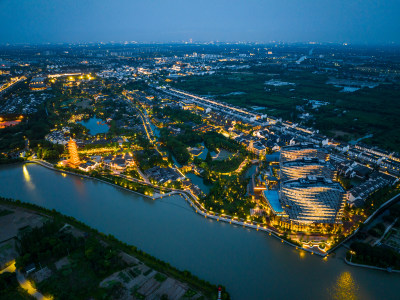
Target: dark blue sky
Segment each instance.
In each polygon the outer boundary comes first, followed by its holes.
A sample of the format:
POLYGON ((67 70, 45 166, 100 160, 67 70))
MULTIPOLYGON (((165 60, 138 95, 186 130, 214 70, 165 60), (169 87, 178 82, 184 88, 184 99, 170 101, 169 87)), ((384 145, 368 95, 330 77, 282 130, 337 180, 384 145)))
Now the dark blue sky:
POLYGON ((153 41, 162 42, 187 40, 191 38, 195 41, 254 41, 267 42, 271 41, 302 42, 308 41, 327 42, 377 43, 400 42, 400 0, 239 0, 66 0, 0 0, 0 43, 90 42, 105 41, 153 41))

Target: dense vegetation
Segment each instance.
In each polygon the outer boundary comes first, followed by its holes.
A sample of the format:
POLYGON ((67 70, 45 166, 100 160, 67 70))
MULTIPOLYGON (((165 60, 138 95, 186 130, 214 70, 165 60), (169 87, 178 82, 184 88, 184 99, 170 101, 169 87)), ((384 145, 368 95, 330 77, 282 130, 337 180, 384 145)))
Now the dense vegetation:
POLYGON ((203 139, 204 137, 204 142, 209 151, 217 151, 218 148, 223 149, 224 149, 231 152, 235 152, 239 150, 243 150, 243 147, 238 144, 237 142, 226 137, 219 133, 213 132, 208 132, 204 134, 203 139))
MULTIPOLYGON (((187 164, 192 157, 187 149, 189 147, 193 147, 202 143, 208 148, 209 152, 212 151, 216 152, 220 149, 224 149, 231 152, 241 151, 243 153, 247 152, 237 142, 226 137, 219 133, 213 132, 199 133, 201 132, 195 132, 190 129, 186 129, 183 133, 176 135, 172 135, 164 128, 161 132, 161 140, 166 147, 167 150, 174 155, 175 159, 181 164, 187 164)), ((207 160, 210 169, 222 172, 229 172, 235 170, 243 160, 241 156, 229 161, 223 161, 225 162, 207 160)))
POLYGON ((70 264, 63 267, 48 279, 38 284, 38 289, 53 295, 57 295, 57 299, 86 299, 90 296, 96 295, 98 299, 105 299, 112 292, 98 287, 101 280, 107 276, 123 268, 125 264, 118 255, 118 251, 112 247, 102 245, 96 237, 91 236, 85 240, 82 246, 76 251, 72 252, 68 257, 70 264))
POLYGON ((169 136, 168 137, 164 139, 164 144, 165 144, 168 151, 174 156, 178 163, 182 164, 186 164, 190 159, 191 157, 189 152, 187 149, 188 146, 179 139, 179 137, 169 136))
POLYGON ((50 125, 47 119, 44 109, 41 109, 36 113, 28 118, 23 120, 20 124, 13 126, 0 129, 0 151, 5 151, 9 149, 23 149, 25 146, 25 138, 29 139, 31 146, 35 146, 43 141, 44 137, 50 130, 50 125))
POLYGON ((213 75, 198 77, 189 77, 174 84, 179 88, 202 95, 214 95, 217 99, 239 106, 266 106, 277 115, 290 117, 290 113, 294 110, 295 106, 302 101, 291 98, 288 93, 272 95, 265 91, 265 82, 269 79, 265 73, 252 73, 247 71, 245 72, 219 72, 213 75), (232 93, 239 93, 237 94, 230 94, 232 93))
POLYGON ((6 272, 1 274, 0 275, 0 300, 31 300, 35 299, 35 298, 29 295, 25 290, 20 287, 15 274, 13 273, 6 272))
MULTIPOLYGON (((370 236, 377 238, 383 237, 386 227, 383 222, 392 224, 396 219, 400 218, 400 204, 397 203, 388 208, 389 214, 385 214, 382 218, 382 222, 378 223, 367 231, 363 227, 357 235, 358 241, 352 243, 351 248, 353 254, 347 252, 347 259, 355 263, 370 265, 384 268, 388 268, 388 267, 400 270, 400 254, 392 248, 384 245, 377 245, 373 246, 363 241, 370 236)), ((393 225, 396 231, 400 228, 398 222, 393 225)), ((390 235, 390 231, 382 241, 384 243, 385 239, 390 235)))
POLYGON ((103 176, 97 175, 99 176, 93 176, 100 179, 120 186, 145 195, 153 195, 154 191, 154 189, 150 186, 144 185, 140 183, 122 178, 120 178, 112 176, 106 176, 108 175, 103 176))
MULTIPOLYGON (((186 270, 182 271, 175 268, 169 264, 154 257, 144 252, 133 246, 130 246, 118 240, 111 235, 106 236, 96 230, 77 220, 72 217, 65 216, 53 210, 49 210, 34 204, 24 203, 10 199, 0 197, 0 202, 9 205, 14 205, 19 207, 23 207, 51 216, 62 223, 67 223, 90 234, 93 234, 93 238, 107 242, 112 250, 117 248, 136 257, 148 266, 163 273, 182 281, 199 290, 209 297, 214 297, 218 287, 206 281, 200 279, 186 270)), ((113 290, 98 289, 97 298, 112 299, 113 290)), ((223 300, 227 300, 231 298, 222 285, 223 293, 223 300)), ((65 272, 72 274, 69 270, 65 272)))
POLYGON ((4 164, 8 164, 22 162, 25 160, 22 158, 9 158, 6 156, 2 156, 4 155, 0 154, 0 165, 4 164))
POLYGON ((209 151, 204 161, 198 158, 194 158, 194 163, 206 171, 206 177, 208 178, 219 173, 228 173, 236 171, 240 165, 245 159, 243 155, 239 154, 233 156, 223 160, 212 160, 209 151))
POLYGON ((62 226, 60 223, 54 222, 45 222, 42 227, 33 229, 19 234, 18 241, 18 246, 17 248, 20 256, 16 260, 16 267, 21 270, 31 263, 38 264, 39 262, 46 263, 60 258, 67 255, 69 250, 73 251, 81 246, 81 241, 77 240, 70 234, 60 230, 62 226))
POLYGON ((247 194, 247 186, 248 180, 244 179, 239 176, 223 176, 214 185, 207 196, 202 201, 204 205, 208 210, 220 213, 224 213, 229 215, 247 218, 250 209, 255 205, 247 194))
POLYGON ((165 107, 161 109, 162 108, 155 107, 153 110, 154 115, 159 119, 168 118, 172 121, 176 123, 179 123, 192 122, 196 124, 200 124, 201 122, 201 117, 198 115, 186 110, 175 108, 165 107))
MULTIPOLYGON (((400 254, 390 249, 379 247, 374 247, 368 244, 359 242, 356 242, 351 245, 351 250, 356 253, 351 260, 352 262, 376 266, 379 267, 386 268, 390 267, 396 269, 400 269, 400 254)), ((347 259, 349 260, 351 256, 348 253, 347 259)))
POLYGON ((167 166, 168 164, 162 157, 155 149, 146 149, 148 150, 144 150, 136 151, 134 154, 136 161, 138 161, 142 170, 146 170, 155 166, 167 166))
POLYGON ((389 200, 393 197, 398 194, 399 190, 396 187, 388 186, 381 189, 374 193, 366 199, 365 203, 365 207, 368 214, 370 214, 377 209, 384 203, 389 200))
POLYGON ((125 264, 120 258, 116 249, 103 244, 94 236, 90 236, 86 239, 81 237, 79 238, 75 237, 70 233, 62 229, 62 223, 58 220, 53 220, 44 223, 42 227, 26 231, 19 235, 18 244, 18 248, 19 256, 16 261, 16 266, 19 270, 23 268, 28 264, 33 263, 38 267, 47 265, 54 274, 49 278, 39 283, 38 286, 39 290, 47 294, 55 295, 57 299, 85 299, 94 294, 101 294, 106 292, 99 290, 98 285, 103 278, 119 269, 123 268, 125 264), (68 264, 57 270, 52 264, 63 257, 68 257, 68 264))
POLYGON ((220 71, 214 75, 198 77, 188 77, 173 84, 179 88, 202 95, 214 95, 218 99, 239 106, 260 106, 266 108, 263 112, 292 121, 301 121, 297 116, 296 106, 306 104, 305 99, 326 101, 330 104, 311 111, 314 117, 305 124, 318 128, 324 133, 331 136, 337 136, 344 140, 348 140, 360 137, 373 132, 373 137, 365 141, 388 149, 400 151, 400 119, 396 116, 400 115, 400 85, 384 83, 374 88, 364 88, 352 93, 346 93, 340 92, 341 88, 326 84, 329 79, 326 75, 316 74, 307 71, 299 72, 293 72, 282 70, 271 70, 267 67, 238 72, 220 71), (276 87, 267 85, 264 83, 274 77, 269 76, 271 72, 278 74, 280 80, 296 84, 276 87), (231 93, 241 92, 235 95, 231 93))

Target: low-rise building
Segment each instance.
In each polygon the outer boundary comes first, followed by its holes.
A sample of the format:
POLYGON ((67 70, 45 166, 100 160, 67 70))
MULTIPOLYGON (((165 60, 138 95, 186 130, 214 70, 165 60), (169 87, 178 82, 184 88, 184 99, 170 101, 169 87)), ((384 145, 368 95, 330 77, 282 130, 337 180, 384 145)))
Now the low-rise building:
POLYGON ((82 171, 88 172, 97 168, 100 165, 96 162, 92 161, 87 161, 78 165, 78 168, 82 171))
POLYGON ((45 90, 49 87, 45 84, 46 78, 44 77, 35 77, 30 81, 29 86, 30 90, 36 91, 40 91, 45 90))
POLYGON ((257 155, 258 156, 264 156, 266 155, 267 147, 260 141, 256 141, 251 140, 247 149, 251 152, 257 155))
POLYGON ((170 182, 184 179, 184 177, 180 175, 177 171, 172 168, 166 167, 168 168, 158 167, 160 166, 155 166, 145 171, 146 176, 150 179, 152 179, 161 184, 164 184, 170 182))
POLYGON ((360 207, 364 206, 366 199, 371 195, 380 189, 386 186, 395 184, 399 179, 395 177, 381 172, 376 172, 371 175, 369 179, 363 183, 351 189, 347 194, 348 200, 348 204, 351 206, 360 207))

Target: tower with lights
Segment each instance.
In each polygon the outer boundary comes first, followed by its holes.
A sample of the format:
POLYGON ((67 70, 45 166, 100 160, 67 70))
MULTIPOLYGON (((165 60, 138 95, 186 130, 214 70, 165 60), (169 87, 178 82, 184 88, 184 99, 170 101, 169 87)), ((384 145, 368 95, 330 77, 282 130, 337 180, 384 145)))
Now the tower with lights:
POLYGON ((68 149, 70 157, 68 163, 75 166, 79 165, 80 162, 78 154, 77 145, 75 141, 71 139, 70 140, 68 143, 68 149))

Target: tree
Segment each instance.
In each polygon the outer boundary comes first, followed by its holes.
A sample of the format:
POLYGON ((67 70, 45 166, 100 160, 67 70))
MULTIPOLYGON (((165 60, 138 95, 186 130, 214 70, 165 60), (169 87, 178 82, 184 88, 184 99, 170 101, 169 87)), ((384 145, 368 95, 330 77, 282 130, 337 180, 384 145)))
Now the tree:
POLYGON ((207 153, 205 161, 208 163, 211 163, 212 162, 212 158, 209 150, 208 153, 207 153))

